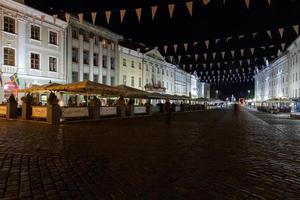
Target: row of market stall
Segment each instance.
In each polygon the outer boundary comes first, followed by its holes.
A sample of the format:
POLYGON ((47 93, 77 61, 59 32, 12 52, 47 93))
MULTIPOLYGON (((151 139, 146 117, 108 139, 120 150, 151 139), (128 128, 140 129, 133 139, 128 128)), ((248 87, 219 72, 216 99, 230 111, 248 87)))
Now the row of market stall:
POLYGON ((76 82, 78 83, 62 84, 50 83, 46 85, 34 86, 33 87, 19 90, 18 95, 23 94, 22 101, 22 105, 18 106, 16 101, 13 96, 9 99, 7 103, 0 105, 0 115, 9 118, 14 118, 20 115, 22 119, 27 120, 37 119, 46 121, 52 124, 56 124, 63 121, 83 119, 98 119, 102 117, 117 116, 151 115, 153 113, 165 113, 165 103, 170 101, 172 110, 175 112, 200 110, 204 109, 206 99, 192 99, 186 96, 182 96, 154 93, 150 93, 123 85, 115 86, 110 86, 90 81, 76 82))

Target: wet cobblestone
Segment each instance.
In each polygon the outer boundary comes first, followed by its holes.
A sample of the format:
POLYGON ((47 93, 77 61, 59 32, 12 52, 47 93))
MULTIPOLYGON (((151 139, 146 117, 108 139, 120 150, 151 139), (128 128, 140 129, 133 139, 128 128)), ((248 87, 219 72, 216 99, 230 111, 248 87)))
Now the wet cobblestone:
POLYGON ((300 121, 290 119, 282 115, 273 115, 243 110, 238 113, 228 110, 213 110, 204 112, 180 114, 173 115, 171 125, 167 125, 163 117, 159 116, 135 119, 114 120, 89 123, 52 126, 45 124, 0 120, 0 199, 7 199, 176 199, 300 199, 300 121))

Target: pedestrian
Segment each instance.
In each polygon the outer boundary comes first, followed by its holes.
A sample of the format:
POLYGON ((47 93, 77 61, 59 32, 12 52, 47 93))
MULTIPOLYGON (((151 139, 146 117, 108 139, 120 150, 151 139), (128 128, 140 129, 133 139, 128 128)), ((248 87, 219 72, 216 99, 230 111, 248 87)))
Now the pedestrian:
POLYGON ((169 100, 170 99, 166 99, 165 107, 166 119, 167 124, 169 125, 171 121, 171 115, 172 109, 171 108, 171 104, 169 100))

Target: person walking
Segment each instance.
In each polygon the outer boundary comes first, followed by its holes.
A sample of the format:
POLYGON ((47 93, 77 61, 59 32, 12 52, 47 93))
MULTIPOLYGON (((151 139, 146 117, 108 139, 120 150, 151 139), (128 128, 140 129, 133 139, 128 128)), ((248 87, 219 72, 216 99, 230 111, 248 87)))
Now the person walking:
POLYGON ((167 124, 169 125, 171 121, 171 112, 172 114, 171 104, 169 100, 170 99, 166 99, 165 107, 166 119, 167 124))

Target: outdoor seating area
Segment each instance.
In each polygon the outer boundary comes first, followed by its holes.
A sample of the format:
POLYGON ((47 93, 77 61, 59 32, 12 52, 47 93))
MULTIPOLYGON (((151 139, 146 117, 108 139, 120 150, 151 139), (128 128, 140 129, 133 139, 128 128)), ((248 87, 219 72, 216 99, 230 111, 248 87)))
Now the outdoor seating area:
POLYGON ((171 105, 172 112, 196 111, 205 109, 205 99, 192 99, 186 96, 181 96, 155 93, 151 93, 133 88, 124 85, 114 86, 105 85, 90 81, 82 81, 80 82, 65 84, 60 84, 52 83, 19 90, 18 95, 23 94, 22 101, 22 105, 18 105, 16 100, 12 94, 7 104, 0 104, 0 116, 4 117, 8 119, 13 118, 20 118, 23 120, 34 120, 45 121, 51 124, 59 124, 67 121, 86 120, 94 120, 111 117, 121 117, 141 115, 151 115, 157 113, 166 113, 165 104, 168 100, 171 105))
POLYGON ((283 113, 290 113, 291 111, 291 101, 287 99, 269 99, 271 100, 264 101, 259 104, 256 106, 258 111, 266 112, 274 114, 283 113))

